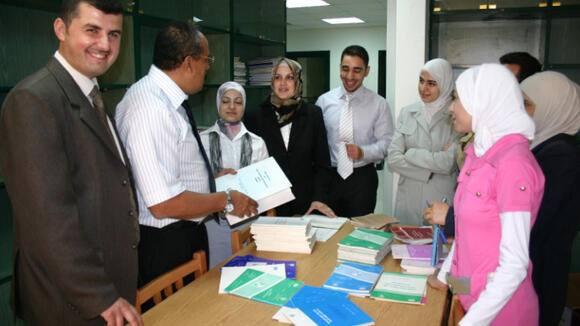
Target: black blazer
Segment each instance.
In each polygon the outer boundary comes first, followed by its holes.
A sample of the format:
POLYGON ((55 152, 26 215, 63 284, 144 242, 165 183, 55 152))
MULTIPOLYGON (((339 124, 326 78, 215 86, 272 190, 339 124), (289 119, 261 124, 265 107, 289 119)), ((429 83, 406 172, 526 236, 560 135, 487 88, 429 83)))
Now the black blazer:
POLYGON ((277 216, 292 216, 296 214, 304 214, 308 209, 312 201, 320 201, 328 204, 330 173, 330 158, 326 132, 321 109, 315 105, 304 102, 302 106, 294 115, 287 151, 278 125, 273 106, 268 99, 266 102, 262 103, 258 109, 248 113, 244 118, 244 122, 247 128, 264 139, 270 156, 274 157, 292 184, 292 191, 297 199, 276 208, 277 216))
POLYGON ((137 280, 138 211, 131 191, 132 185, 130 167, 124 165, 115 145, 93 107, 69 74, 56 59, 52 58, 44 68, 20 82, 7 96, 0 116, 0 163, 13 209, 14 229, 12 303, 16 314, 32 325, 103 325, 104 321, 99 315, 120 297, 135 303, 137 280))

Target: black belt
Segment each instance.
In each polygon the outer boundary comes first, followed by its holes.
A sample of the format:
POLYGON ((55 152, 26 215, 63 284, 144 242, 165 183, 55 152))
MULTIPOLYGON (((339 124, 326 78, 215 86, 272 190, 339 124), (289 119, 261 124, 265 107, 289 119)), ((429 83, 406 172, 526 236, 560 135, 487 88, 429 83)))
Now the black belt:
MULTIPOLYGON (((353 170, 362 169, 368 168, 371 167, 374 169, 374 164, 370 163, 369 164, 359 167, 354 167, 353 170)), ((337 171, 337 167, 330 167, 335 171, 337 171)))
POLYGON ((193 229, 198 228, 202 226, 201 224, 193 221, 187 220, 182 220, 175 222, 161 228, 145 225, 140 225, 140 227, 148 228, 148 229, 161 231, 162 230, 167 230, 188 229, 193 229))

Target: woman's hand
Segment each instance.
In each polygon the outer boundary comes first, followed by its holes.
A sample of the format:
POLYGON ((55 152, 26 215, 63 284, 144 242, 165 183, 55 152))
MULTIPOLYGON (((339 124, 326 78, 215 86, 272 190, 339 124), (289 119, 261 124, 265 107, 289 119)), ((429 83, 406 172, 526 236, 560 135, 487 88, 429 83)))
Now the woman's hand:
POLYGON ((441 149, 444 151, 445 151, 451 147, 453 143, 453 140, 451 140, 441 149))
POLYGON ((312 211, 317 210, 328 217, 332 218, 336 218, 337 217, 331 208, 325 204, 319 201, 313 201, 309 209, 304 215, 309 215, 312 211))
POLYGON ((439 290, 446 291, 448 290, 448 286, 444 283, 440 281, 437 277, 438 273, 439 273, 439 269, 436 269, 432 275, 429 275, 428 280, 427 280, 429 285, 434 288, 439 290))
POLYGON ((447 213, 450 207, 449 205, 438 201, 434 201, 429 203, 429 207, 424 209, 424 219, 432 225, 437 224, 441 225, 445 225, 447 213))
POLYGON ((214 178, 217 178, 227 174, 233 174, 233 175, 237 174, 237 171, 233 169, 229 168, 224 168, 226 169, 222 169, 221 171, 214 175, 214 178))

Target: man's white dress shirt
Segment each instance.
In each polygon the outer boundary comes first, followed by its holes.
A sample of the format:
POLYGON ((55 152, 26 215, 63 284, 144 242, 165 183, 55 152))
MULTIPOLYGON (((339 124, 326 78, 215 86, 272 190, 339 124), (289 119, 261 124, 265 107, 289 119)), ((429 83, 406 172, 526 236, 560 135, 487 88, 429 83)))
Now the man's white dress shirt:
MULTIPOLYGON (((364 152, 364 156, 362 160, 354 162, 354 168, 362 167, 370 163, 378 163, 386 157, 388 146, 390 145, 394 130, 391 112, 385 99, 374 92, 361 85, 357 90, 351 93, 350 105, 352 110, 353 123, 354 143, 360 147, 364 152)), ((342 85, 320 96, 315 104, 322 109, 330 150, 331 166, 337 167, 337 156, 339 151, 340 141, 339 132, 341 112, 345 105, 347 92, 342 85)))
POLYGON ((209 182, 206 166, 184 109, 181 105, 188 97, 172 79, 152 64, 148 74, 131 87, 117 107, 116 114, 117 127, 132 165, 139 205, 139 223, 144 225, 161 228, 179 220, 170 218, 158 219, 153 216, 148 208, 172 198, 187 190, 200 193, 210 193, 209 182))

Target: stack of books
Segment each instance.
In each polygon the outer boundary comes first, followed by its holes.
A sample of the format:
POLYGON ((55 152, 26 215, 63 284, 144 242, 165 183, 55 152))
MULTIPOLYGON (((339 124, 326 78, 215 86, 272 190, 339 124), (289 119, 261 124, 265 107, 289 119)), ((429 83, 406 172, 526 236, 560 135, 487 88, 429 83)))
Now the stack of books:
POLYGON ((377 265, 383 260, 390 251, 392 240, 393 242, 393 234, 375 230, 360 229, 360 228, 353 231, 338 243, 338 260, 357 262, 366 264, 377 265))
POLYGON ((393 244, 391 247, 392 254, 394 259, 402 259, 401 263, 401 267, 404 273, 408 274, 429 275, 433 273, 435 269, 440 267, 441 264, 444 260, 448 253, 447 247, 443 246, 441 255, 434 267, 431 263, 432 253, 432 245, 423 245, 401 244, 393 244))
POLYGON ((351 222, 354 227, 361 228, 377 230, 386 231, 387 227, 391 224, 400 222, 399 220, 393 217, 387 215, 381 214, 367 214, 367 215, 355 217, 351 218, 351 222))
POLYGON ((310 254, 316 242, 316 238, 315 231, 312 229, 310 221, 307 219, 294 217, 272 217, 262 216, 255 221, 250 227, 250 231, 253 235, 258 251, 264 251, 287 252, 310 254))
POLYGON ((383 267, 379 265, 366 265, 348 262, 344 262, 337 266, 323 287, 346 293, 350 295, 365 297, 370 295, 371 291, 381 274, 383 267))
POLYGON ((239 57, 234 57, 233 68, 234 66, 234 81, 239 83, 240 85, 245 86, 247 82, 247 69, 245 63, 241 61, 239 57))
POLYGON ((318 215, 312 214, 310 215, 304 215, 303 218, 310 220, 312 227, 316 233, 316 240, 318 241, 325 242, 337 232, 349 219, 341 217, 332 218, 322 215, 318 215))
POLYGON ((265 86, 270 85, 272 77, 272 70, 279 57, 270 57, 268 58, 255 58, 257 59, 247 61, 249 85, 254 86, 265 86))
POLYGON ((392 226, 391 229, 396 239, 402 242, 410 244, 428 244, 432 242, 433 238, 433 232, 432 227, 428 226, 422 227, 412 227, 392 226))

